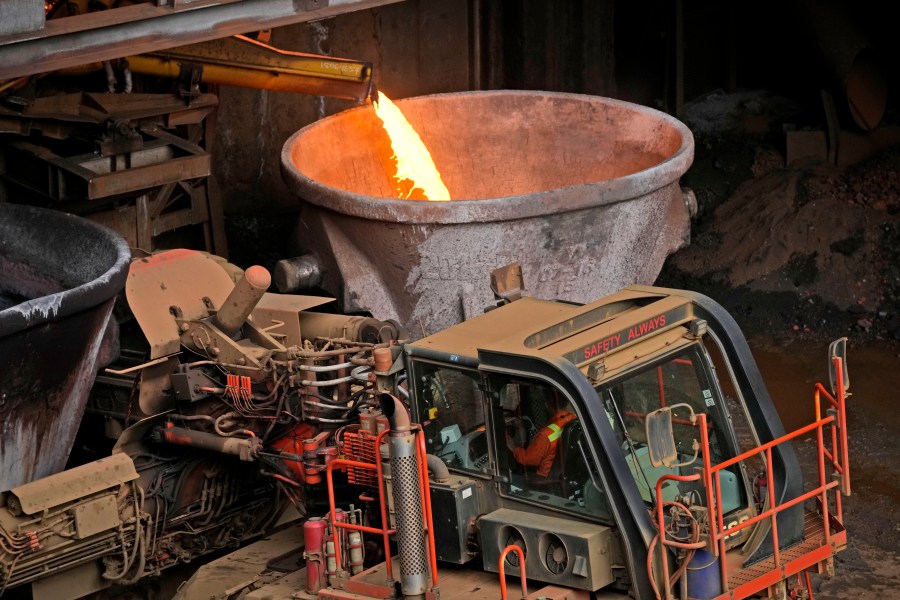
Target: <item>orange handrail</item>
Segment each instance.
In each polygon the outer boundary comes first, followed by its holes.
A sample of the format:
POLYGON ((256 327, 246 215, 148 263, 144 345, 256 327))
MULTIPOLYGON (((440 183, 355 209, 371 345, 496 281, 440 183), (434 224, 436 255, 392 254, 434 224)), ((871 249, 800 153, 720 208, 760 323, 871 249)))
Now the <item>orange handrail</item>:
MULTIPOLYGON (((345 459, 336 458, 329 462, 326 469, 327 484, 330 508, 330 519, 332 527, 384 535, 385 547, 389 549, 389 537, 395 530, 387 528, 385 520, 382 528, 378 528, 336 521, 336 508, 333 487, 333 469, 337 466, 376 470, 376 466, 369 463, 345 459)), ((334 535, 336 571, 341 571, 341 558, 339 537, 334 535)), ((386 552, 386 566, 388 577, 392 577, 391 570, 390 552, 386 552)), ((383 493, 379 489, 380 500, 383 500, 383 493)))
MULTIPOLYGON (((822 514, 825 546, 831 543, 831 527, 829 513, 829 491, 839 487, 839 493, 834 493, 835 517, 838 522, 843 522, 841 494, 850 495, 845 393, 843 387, 841 358, 834 358, 838 394, 836 399, 820 384, 816 385, 814 397, 817 421, 713 466, 710 462, 709 443, 706 414, 697 414, 703 461, 702 472, 691 475, 664 475, 656 482, 656 506, 655 513, 659 534, 661 565, 666 586, 665 598, 672 599, 671 590, 668 584, 669 570, 665 547, 688 548, 693 545, 666 539, 662 494, 663 484, 667 481, 703 481, 710 516, 709 547, 715 555, 724 556, 726 549, 726 538, 765 519, 771 519, 774 568, 783 570, 778 539, 777 516, 780 512, 818 496, 822 514), (818 486, 803 494, 781 504, 776 503, 774 484, 768 486, 769 509, 741 523, 725 528, 722 507, 716 500, 721 498, 721 471, 758 454, 765 453, 766 473, 768 482, 773 482, 772 449, 814 430, 816 432, 818 463, 818 486), (840 475, 840 481, 826 481, 825 462, 826 456, 835 472, 840 475), (836 413, 822 417, 820 402, 823 394, 836 413), (825 449, 824 428, 831 425, 831 450, 825 449)), ((723 591, 729 593, 727 560, 720 560, 719 565, 723 591)))
POLYGON ((506 557, 510 551, 515 551, 519 558, 519 566, 521 583, 522 597, 523 599, 528 596, 527 587, 527 583, 525 571, 525 558, 524 551, 518 546, 513 544, 504 548, 500 555, 498 562, 498 568, 500 580, 501 600, 506 600, 507 596, 507 592, 505 572, 505 561, 506 557))
POLYGON ((657 367, 657 383, 659 390, 660 407, 666 407, 665 392, 664 390, 665 386, 662 365, 657 367))
MULTIPOLYGON (((390 553, 390 536, 397 530, 388 528, 387 510, 383 485, 383 471, 381 461, 376 459, 375 464, 338 458, 329 462, 326 468, 326 472, 331 524, 333 528, 346 529, 382 535, 384 544, 386 573, 389 579, 393 577, 390 553), (377 528, 337 521, 332 472, 335 467, 352 467, 376 471, 378 483, 379 502, 381 511, 382 527, 377 528)), ((420 428, 417 434, 418 473, 420 484, 420 499, 423 504, 424 528, 428 537, 432 585, 437 587, 438 579, 430 493, 430 487, 428 483, 424 434, 420 428)), ((341 557, 339 536, 334 536, 336 572, 341 570, 341 557)), ((382 439, 390 430, 384 430, 375 437, 375 449, 380 448, 382 439)))

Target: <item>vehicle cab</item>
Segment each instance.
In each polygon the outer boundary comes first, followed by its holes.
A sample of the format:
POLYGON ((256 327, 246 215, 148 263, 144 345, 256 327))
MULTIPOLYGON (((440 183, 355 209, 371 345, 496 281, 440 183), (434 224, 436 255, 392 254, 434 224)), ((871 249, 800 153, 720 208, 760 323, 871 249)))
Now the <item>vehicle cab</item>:
MULTIPOLYGON (((510 544, 523 547, 528 578, 593 591, 606 587, 649 597, 646 572, 647 549, 655 534, 651 513, 656 502, 657 484, 664 475, 691 475, 702 469, 698 443, 700 435, 691 414, 706 414, 709 461, 713 466, 736 456, 741 450, 709 346, 715 344, 694 300, 657 288, 635 287, 584 306, 524 298, 405 347, 413 417, 424 429, 427 452, 443 461, 460 486, 468 486, 471 505, 461 510, 458 502, 447 503, 454 514, 440 515, 441 502, 436 503, 434 522, 454 523, 452 528, 436 527, 437 547, 477 546, 485 570, 496 571, 499 554, 510 544), (672 406, 672 433, 677 455, 669 467, 652 460, 646 428, 647 414, 672 406), (525 459, 530 446, 535 443, 554 455, 549 463, 525 459), (547 427, 558 414, 568 414, 561 426, 547 427), (469 516, 469 525, 455 523, 460 514, 469 516)), ((746 521, 757 513, 748 469, 740 462, 721 471, 717 500, 728 522, 746 521)), ((703 507, 708 497, 701 481, 663 481, 661 499, 703 507)), ((729 548, 744 543, 751 533, 747 528, 728 541, 729 548)), ((475 552, 460 552, 450 562, 467 562, 475 552)), ((739 391, 731 402, 736 410, 747 400, 739 391)), ((517 554, 508 554, 507 565, 518 567, 517 554)), ((748 435, 756 439, 760 432, 750 424, 748 435)))

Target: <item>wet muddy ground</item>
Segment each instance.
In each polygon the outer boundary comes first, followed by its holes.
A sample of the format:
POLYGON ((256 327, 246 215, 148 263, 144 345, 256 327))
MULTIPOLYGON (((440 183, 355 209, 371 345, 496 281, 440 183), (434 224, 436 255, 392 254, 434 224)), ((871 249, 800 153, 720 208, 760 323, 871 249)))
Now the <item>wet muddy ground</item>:
MULTIPOLYGON (((893 343, 869 343, 849 346, 848 353, 852 395, 848 400, 848 420, 852 495, 844 500, 845 522, 848 532, 848 547, 835 561, 835 577, 829 581, 818 578, 814 581, 815 597, 820 600, 866 597, 900 600, 900 440, 900 413, 895 405, 896 390, 900 389, 900 347, 893 343)), ((812 390, 816 380, 827 384, 827 344, 814 341, 774 341, 750 338, 754 353, 787 430, 793 430, 814 420, 812 390)), ((815 473, 815 445, 812 437, 796 444, 806 471, 815 473)))

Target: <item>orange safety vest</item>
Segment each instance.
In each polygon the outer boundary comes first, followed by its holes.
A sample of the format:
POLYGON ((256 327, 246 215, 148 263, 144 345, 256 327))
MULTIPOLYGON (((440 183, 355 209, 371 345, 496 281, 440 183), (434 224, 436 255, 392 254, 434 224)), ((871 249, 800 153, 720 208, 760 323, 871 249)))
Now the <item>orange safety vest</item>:
POLYGON ((540 430, 532 439, 527 448, 515 448, 513 452, 515 460, 519 463, 526 466, 538 466, 536 472, 539 476, 548 477, 558 451, 558 443, 564 427, 577 417, 573 413, 561 411, 556 414, 551 422, 540 430))

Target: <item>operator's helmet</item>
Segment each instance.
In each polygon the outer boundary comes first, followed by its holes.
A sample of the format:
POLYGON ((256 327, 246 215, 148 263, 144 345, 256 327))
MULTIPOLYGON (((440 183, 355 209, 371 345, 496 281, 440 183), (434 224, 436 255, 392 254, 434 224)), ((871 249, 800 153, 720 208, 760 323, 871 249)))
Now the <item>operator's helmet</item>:
POLYGON ((572 412, 566 409, 560 409, 554 413, 551 421, 559 426, 563 426, 567 424, 576 419, 576 415, 572 412))

